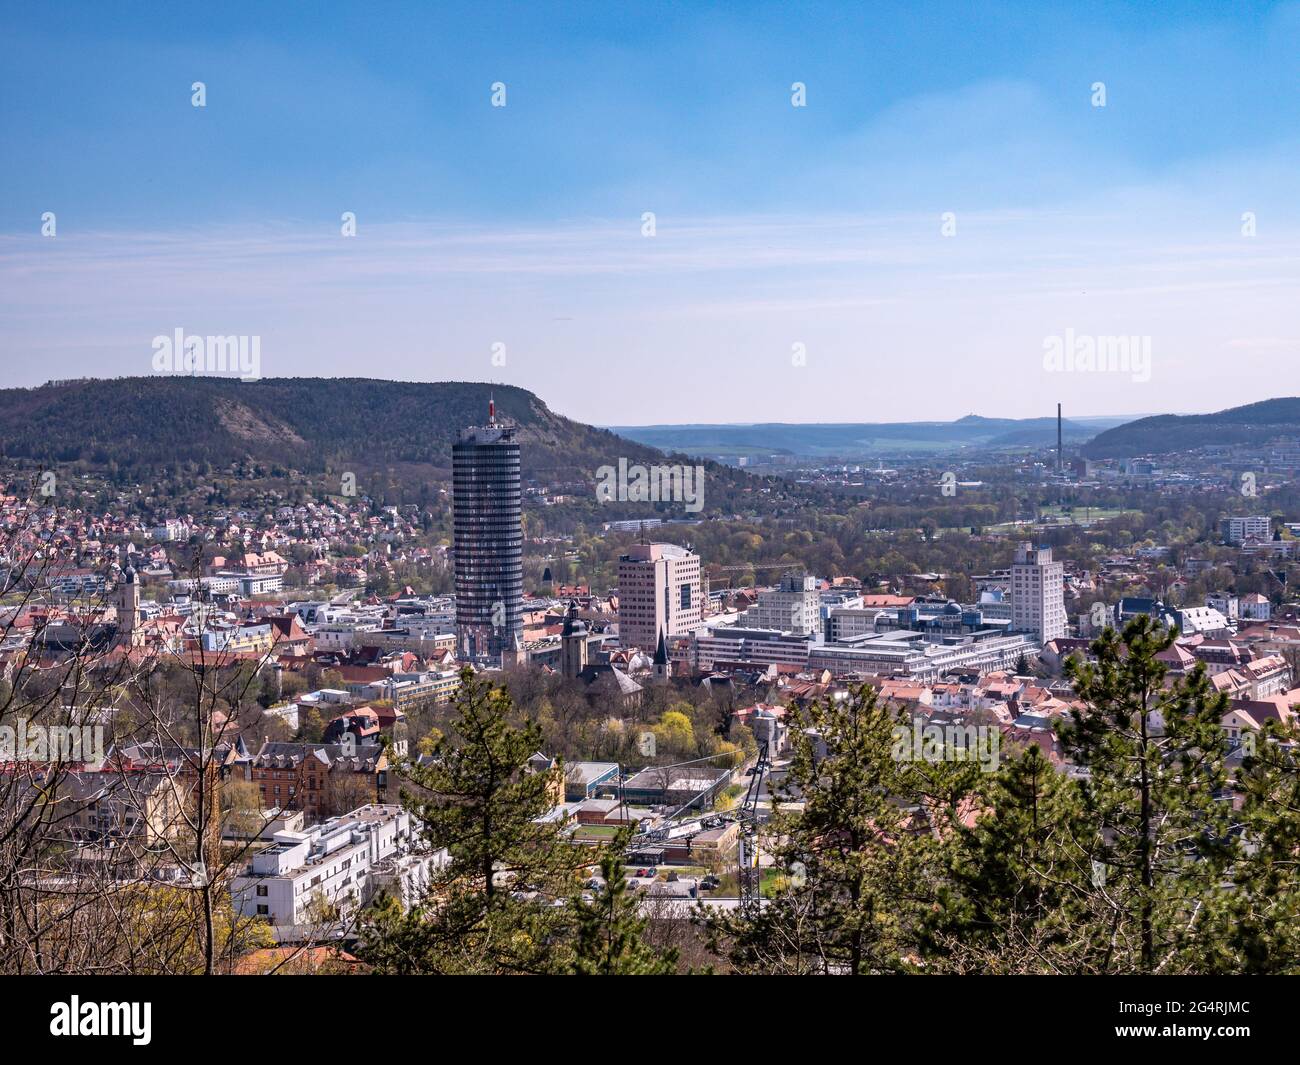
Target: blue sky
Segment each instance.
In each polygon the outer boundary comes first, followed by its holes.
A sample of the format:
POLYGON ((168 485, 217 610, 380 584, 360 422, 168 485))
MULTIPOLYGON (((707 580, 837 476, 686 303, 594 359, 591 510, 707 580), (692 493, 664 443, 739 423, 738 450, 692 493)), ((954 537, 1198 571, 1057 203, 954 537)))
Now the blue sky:
POLYGON ((1300 4, 382 4, 3 4, 0 14, 0 383, 30 385, 54 377, 150 373, 151 338, 173 331, 261 336, 264 374, 501 380, 533 389, 559 411, 593 422, 838 421, 1044 413, 1060 399, 1080 414, 1209 409, 1299 391, 1300 341, 1300 4), (1066 332, 1150 336, 1151 377, 1045 371, 1043 338, 1066 332), (341 212, 356 212, 357 236, 340 236, 341 212), (506 83, 507 107, 490 106, 491 83, 506 83), (192 82, 206 83, 207 107, 191 107, 192 82), (807 107, 791 107, 791 83, 805 83, 807 107), (57 236, 40 236, 42 213, 56 213, 57 236), (1093 107, 1091 85, 1105 82, 1106 107, 1093 107), (655 236, 641 235, 643 213, 655 212, 655 236))

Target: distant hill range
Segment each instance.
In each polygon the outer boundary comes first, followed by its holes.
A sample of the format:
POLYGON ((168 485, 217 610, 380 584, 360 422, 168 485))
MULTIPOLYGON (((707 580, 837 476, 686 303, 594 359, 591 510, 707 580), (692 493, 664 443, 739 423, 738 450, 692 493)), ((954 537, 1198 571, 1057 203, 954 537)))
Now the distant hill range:
MULTIPOLYGON (((1056 446, 1057 423, 1054 417, 1023 419, 988 418, 971 414, 956 421, 847 424, 803 424, 705 425, 612 427, 616 433, 645 444, 685 453, 730 458, 778 455, 812 458, 866 459, 874 456, 962 449, 1040 448, 1056 446)), ((1125 422, 1125 418, 1065 419, 1062 429, 1066 443, 1076 445, 1093 437, 1097 432, 1125 422)))
POLYGON ((490 394, 495 399, 497 414, 518 424, 524 475, 546 479, 591 478, 596 467, 627 457, 630 463, 662 461, 658 451, 553 413, 535 394, 517 387, 479 383, 413 383, 368 379, 284 378, 247 382, 215 377, 161 376, 57 382, 36 388, 0 390, 0 454, 8 458, 135 471, 156 470, 189 461, 220 468, 241 460, 307 471, 414 466, 407 476, 450 470, 452 445, 462 427, 486 422, 490 394))
POLYGON ((1262 443, 1281 436, 1300 437, 1300 397, 1273 399, 1203 415, 1164 415, 1141 418, 1101 432, 1085 445, 1083 453, 1088 458, 1118 458, 1185 451, 1211 444, 1262 443))

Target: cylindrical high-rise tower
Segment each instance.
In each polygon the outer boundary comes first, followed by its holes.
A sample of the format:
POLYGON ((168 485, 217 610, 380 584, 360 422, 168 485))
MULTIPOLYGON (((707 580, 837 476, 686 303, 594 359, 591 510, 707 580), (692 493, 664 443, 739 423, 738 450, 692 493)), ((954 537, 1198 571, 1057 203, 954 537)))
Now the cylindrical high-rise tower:
POLYGON ((522 547, 520 453, 513 426, 497 425, 494 408, 490 405, 488 426, 465 428, 453 449, 453 478, 454 558, 457 626, 461 655, 471 659, 493 658, 514 645, 515 637, 522 637, 522 547))

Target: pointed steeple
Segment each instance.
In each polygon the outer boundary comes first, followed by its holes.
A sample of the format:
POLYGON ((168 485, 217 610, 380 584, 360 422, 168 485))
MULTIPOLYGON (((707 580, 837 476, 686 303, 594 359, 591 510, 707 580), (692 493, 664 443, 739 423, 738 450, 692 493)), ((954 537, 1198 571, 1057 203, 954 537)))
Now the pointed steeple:
POLYGON ((658 645, 653 658, 654 665, 665 665, 668 661, 665 636, 662 627, 659 631, 658 645))

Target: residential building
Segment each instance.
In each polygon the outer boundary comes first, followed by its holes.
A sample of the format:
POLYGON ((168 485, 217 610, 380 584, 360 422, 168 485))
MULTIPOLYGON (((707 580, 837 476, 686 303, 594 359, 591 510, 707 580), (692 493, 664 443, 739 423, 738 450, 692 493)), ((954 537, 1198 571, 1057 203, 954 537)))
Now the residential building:
POLYGON ((817 578, 807 574, 786 574, 775 589, 760 592, 757 602, 747 610, 737 622, 739 626, 785 631, 797 635, 808 635, 820 630, 821 600, 817 578))
POLYGON ((1207 593, 1205 601, 1206 607, 1216 610, 1229 620, 1234 622, 1240 615, 1240 600, 1234 593, 1223 591, 1207 593))
POLYGON ((417 842, 410 815, 401 805, 367 804, 304 831, 283 830, 275 833, 271 847, 254 854, 244 874, 231 879, 231 901, 236 912, 243 917, 260 917, 277 926, 328 924, 370 901, 376 889, 371 873, 380 862, 411 853, 417 842))
POLYGON ((376 797, 386 786, 388 760, 383 748, 377 745, 306 743, 266 741, 248 765, 248 778, 257 784, 263 805, 269 808, 300 809, 313 818, 327 817, 355 807, 360 800, 376 797))
POLYGON ((1257 593, 1249 593, 1241 597, 1239 604, 1239 613, 1242 620, 1260 622, 1268 622, 1271 618, 1272 606, 1267 597, 1257 593))

